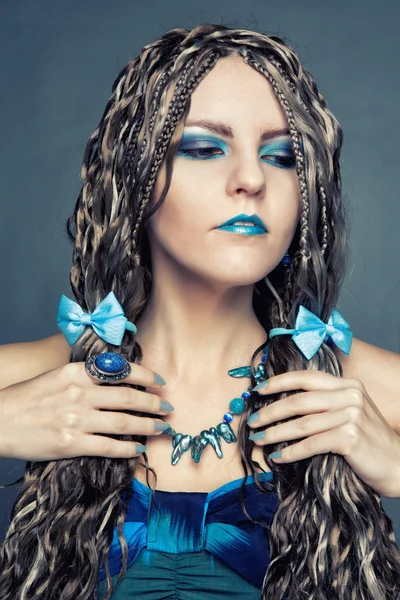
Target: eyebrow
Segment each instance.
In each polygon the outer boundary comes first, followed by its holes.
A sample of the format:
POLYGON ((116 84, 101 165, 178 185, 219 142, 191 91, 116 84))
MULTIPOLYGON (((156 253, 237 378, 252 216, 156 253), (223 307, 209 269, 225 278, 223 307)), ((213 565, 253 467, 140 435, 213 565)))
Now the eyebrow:
MULTIPOLYGON (((218 135, 221 135, 228 138, 233 139, 234 136, 232 128, 224 123, 201 119, 202 120, 189 120, 185 123, 185 127, 188 126, 196 126, 206 128, 218 135)), ((261 142, 267 141, 278 136, 290 135, 289 129, 286 127, 284 128, 276 128, 264 131, 261 136, 261 142)))

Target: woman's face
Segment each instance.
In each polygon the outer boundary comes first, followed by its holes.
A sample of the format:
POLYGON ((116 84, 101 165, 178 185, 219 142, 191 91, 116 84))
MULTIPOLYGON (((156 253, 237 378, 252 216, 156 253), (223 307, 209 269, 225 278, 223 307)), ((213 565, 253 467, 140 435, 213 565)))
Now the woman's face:
MULTIPOLYGON (((164 202, 148 222, 147 228, 151 250, 154 275, 171 269, 200 281, 228 286, 252 284, 264 277, 277 266, 288 248, 294 235, 300 214, 300 198, 291 138, 288 132, 286 119, 268 81, 237 56, 221 59, 193 92, 190 111, 174 163, 171 184, 164 202), (233 225, 220 229, 221 225, 232 220, 243 221, 244 215, 256 217, 262 221, 261 225, 233 225)), ((165 170, 164 165, 159 173, 152 195, 152 204, 158 200, 165 184, 165 170)))

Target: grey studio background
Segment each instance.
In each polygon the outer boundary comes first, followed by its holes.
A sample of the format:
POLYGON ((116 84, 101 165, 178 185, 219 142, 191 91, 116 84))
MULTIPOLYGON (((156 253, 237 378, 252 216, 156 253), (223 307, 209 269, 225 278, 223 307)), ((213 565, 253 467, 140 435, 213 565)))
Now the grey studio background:
MULTIPOLYGON (((140 51, 143 46, 173 27, 190 28, 202 22, 213 22, 263 31, 282 37, 294 47, 306 67, 313 75, 330 108, 341 123, 344 131, 342 171, 344 193, 351 215, 352 245, 350 266, 338 307, 349 323, 355 336, 369 343, 400 353, 400 256, 399 130, 398 111, 400 91, 398 24, 400 20, 400 4, 396 0, 376 2, 361 0, 281 0, 214 1, 162 0, 144 2, 121 0, 17 1, 0 2, 0 61, 1 65, 0 160, 1 193, 0 208, 0 340, 1 344, 37 340, 57 333, 56 312, 61 293, 72 297, 68 280, 72 250, 64 232, 65 222, 73 207, 80 188, 80 168, 86 141, 99 121, 111 91, 112 82, 123 65, 140 51)), ((0 491, 0 535, 3 539, 18 486, 0 491)), ((7 459, 0 459, 0 484, 10 483, 22 475, 25 462, 7 459)), ((394 522, 399 543, 400 500, 383 499, 384 507, 394 522)))

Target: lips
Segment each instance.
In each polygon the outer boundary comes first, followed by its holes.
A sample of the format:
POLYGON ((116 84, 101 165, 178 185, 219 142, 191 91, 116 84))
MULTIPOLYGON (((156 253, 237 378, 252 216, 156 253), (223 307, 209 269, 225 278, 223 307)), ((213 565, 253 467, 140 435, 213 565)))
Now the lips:
POLYGON ((253 215, 249 215, 242 213, 230 219, 219 226, 219 228, 235 225, 240 226, 255 226, 261 229, 265 232, 267 232, 267 229, 261 218, 254 214, 253 215))

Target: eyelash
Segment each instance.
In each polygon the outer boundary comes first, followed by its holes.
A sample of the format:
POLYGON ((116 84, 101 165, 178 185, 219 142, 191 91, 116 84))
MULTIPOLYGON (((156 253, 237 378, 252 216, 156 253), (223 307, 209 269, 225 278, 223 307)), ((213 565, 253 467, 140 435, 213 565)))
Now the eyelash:
MULTIPOLYGON (((219 154, 206 154, 209 152, 216 150, 220 150, 219 148, 210 146, 210 147, 199 148, 193 149, 180 149, 177 154, 186 156, 189 158, 194 158, 202 160, 211 160, 223 155, 219 154), (206 155, 203 154, 205 151, 206 155)), ((293 154, 292 154, 288 156, 284 156, 266 155, 274 159, 278 159, 284 161, 282 165, 278 162, 270 161, 277 166, 283 168, 295 167, 295 159, 293 154)))

